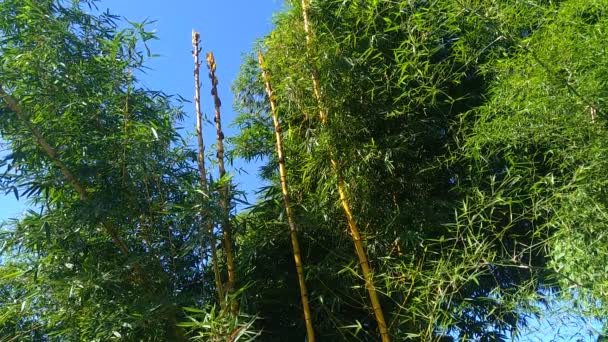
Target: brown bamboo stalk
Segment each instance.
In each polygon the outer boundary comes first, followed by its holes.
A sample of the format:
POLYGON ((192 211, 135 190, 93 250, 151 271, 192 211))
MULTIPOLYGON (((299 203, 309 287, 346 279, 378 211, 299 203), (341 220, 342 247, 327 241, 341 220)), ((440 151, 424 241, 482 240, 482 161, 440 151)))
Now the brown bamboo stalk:
MULTIPOLYGON (((222 227, 224 240, 224 249, 226 257, 226 262, 228 274, 228 280, 226 286, 227 293, 231 295, 234 291, 236 279, 234 264, 234 259, 232 247, 232 231, 229 218, 229 213, 230 209, 229 202, 229 186, 227 181, 221 188, 220 204, 224 212, 224 218, 222 223, 222 227)), ((207 64, 209 71, 209 76, 211 83, 211 94, 214 101, 215 115, 214 119, 217 133, 217 153, 218 165, 220 180, 226 175, 224 161, 224 147, 223 142, 224 136, 221 124, 221 101, 219 97, 217 87, 218 79, 215 73, 216 69, 216 64, 213 53, 209 52, 206 56, 207 64)), ((231 304, 231 308, 234 314, 238 312, 238 304, 233 298, 231 304)))
MULTIPOLYGON (((194 99, 196 115, 196 131, 198 146, 198 153, 197 157, 199 172, 201 187, 203 192, 208 199, 210 199, 205 166, 204 151, 205 150, 202 132, 202 115, 200 101, 200 64, 199 57, 201 50, 200 45, 200 33, 193 31, 192 38, 194 65, 195 95, 194 99)), ((216 243, 215 237, 213 231, 213 222, 208 222, 207 231, 210 243, 212 261, 212 265, 217 291, 219 307, 224 307, 224 293, 218 261, 216 243)), ((202 212, 203 217, 209 216, 202 212)))
POLYGON ((289 193, 282 138, 282 132, 278 117, 277 106, 270 80, 270 76, 266 69, 263 54, 259 51, 258 59, 265 83, 266 91, 269 99, 274 126, 275 130, 276 146, 280 179, 284 202, 293 250, 293 254, 297 272, 300 290, 300 293, 307 333, 307 342, 314 342, 315 338, 310 309, 307 287, 305 281, 303 266, 301 255, 296 223, 289 193))
MULTIPOLYGON (((337 177, 337 187, 341 204, 344 210, 349 228, 365 281, 365 285, 369 295, 372 307, 380 333, 383 342, 390 342, 390 339, 385 318, 374 283, 373 271, 369 263, 358 226, 352 212, 350 201, 347 194, 346 185, 341 172, 340 165, 336 159, 332 148, 330 155, 330 161, 333 169, 337 177)), ((313 90, 319 109, 319 118, 322 126, 326 126, 327 120, 327 111, 323 100, 319 75, 315 63, 311 62, 311 75, 313 86, 313 90)), ((309 0, 301 0, 304 27, 306 38, 307 49, 310 55, 314 51, 313 32, 311 27, 309 11, 310 11, 310 4, 309 0)))

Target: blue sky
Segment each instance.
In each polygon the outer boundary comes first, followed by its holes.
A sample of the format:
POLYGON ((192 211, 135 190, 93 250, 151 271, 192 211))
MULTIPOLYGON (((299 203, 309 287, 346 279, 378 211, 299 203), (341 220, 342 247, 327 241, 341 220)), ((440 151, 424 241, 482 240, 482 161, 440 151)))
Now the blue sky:
MULTIPOLYGON (((98 6, 100 11, 110 10, 110 12, 124 17, 131 21, 157 20, 148 27, 155 30, 159 40, 150 42, 152 52, 161 56, 150 59, 147 65, 151 68, 145 75, 141 75, 140 79, 145 86, 171 94, 178 94, 187 99, 193 99, 193 80, 192 76, 193 62, 191 51, 191 33, 193 29, 200 32, 203 52, 213 51, 217 62, 217 75, 219 79, 219 94, 222 100, 222 118, 226 137, 232 136, 235 132, 229 126, 234 117, 231 106, 233 98, 230 89, 230 85, 237 75, 243 53, 250 51, 256 39, 264 36, 272 27, 272 15, 282 8, 282 0, 229 0, 215 1, 193 0, 168 1, 154 0, 150 1, 138 0, 100 0, 98 6)), ((247 198, 253 200, 251 190, 257 187, 257 165, 236 162, 233 169, 242 168, 250 174, 239 174, 236 181, 251 194, 247 198)), ((0 221, 16 216, 25 208, 25 204, 17 202, 12 194, 6 196, 0 195, 0 221)), ((213 107, 209 91, 209 83, 205 65, 201 69, 201 91, 202 111, 213 117, 213 107)), ((193 131, 194 125, 193 106, 186 106, 187 118, 184 126, 189 132, 193 131)), ((204 129, 205 141, 208 146, 215 141, 215 128, 209 124, 204 129)))

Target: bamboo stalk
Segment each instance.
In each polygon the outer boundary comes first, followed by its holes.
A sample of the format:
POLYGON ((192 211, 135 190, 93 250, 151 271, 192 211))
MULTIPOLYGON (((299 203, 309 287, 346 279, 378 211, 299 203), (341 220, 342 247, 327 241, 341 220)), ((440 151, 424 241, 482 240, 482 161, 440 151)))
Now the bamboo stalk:
MULTIPOLYGON (((202 115, 200 101, 200 64, 199 57, 201 50, 199 46, 200 42, 200 33, 193 31, 192 38, 194 65, 195 95, 194 100, 196 115, 196 131, 198 146, 197 160, 198 164, 201 187, 203 192, 208 199, 210 199, 205 166, 204 153, 205 149, 202 132, 202 115)), ((207 231, 210 242, 211 255, 212 259, 212 265, 218 298, 218 302, 223 309, 224 305, 224 293, 218 261, 216 243, 215 237, 213 233, 213 222, 208 223, 207 231)), ((209 213, 200 213, 204 216, 209 213)))
MULTIPOLYGON (((221 188, 220 205, 224 212, 224 216, 222 226, 224 241, 224 247, 226 258, 226 262, 228 274, 228 280, 226 286, 227 293, 231 295, 234 291, 236 279, 234 264, 234 259, 232 247, 232 231, 229 218, 230 205, 229 196, 229 186, 226 181, 221 188)), ((211 94, 214 100, 215 114, 214 118, 217 134, 217 152, 218 166, 220 179, 224 178, 226 174, 224 162, 224 147, 223 142, 224 136, 221 124, 221 101, 219 97, 217 87, 218 79, 215 73, 216 69, 216 64, 213 53, 209 52, 206 56, 207 64, 209 71, 209 76, 211 83, 211 94)), ((238 304, 233 298, 231 301, 231 308, 233 313, 238 313, 238 304)))
MULTIPOLYGON (((344 210, 349 228, 365 281, 365 285, 369 295, 372 307, 380 333, 383 342, 390 342, 390 338, 385 320, 384 315, 374 283, 373 271, 370 266, 362 240, 360 231, 351 209, 351 205, 347 193, 345 182, 341 172, 340 165, 336 159, 332 146, 330 153, 330 161, 333 169, 337 177, 337 187, 341 204, 344 210)), ((318 70, 313 62, 311 62, 311 75, 313 86, 313 90, 319 109, 319 118, 322 126, 325 127, 327 123, 327 111, 323 102, 320 80, 318 70)), ((309 0, 301 0, 302 7, 304 27, 306 38, 307 50, 311 53, 314 47, 313 34, 311 26, 309 13, 310 9, 310 4, 309 0)))
POLYGON ((289 194, 287 177, 281 130, 281 127, 279 122, 276 102, 270 80, 270 76, 265 67, 263 54, 259 51, 258 59, 265 83, 266 91, 269 99, 274 126, 275 130, 276 146, 280 179, 286 215, 289 227, 291 240, 293 249, 293 254, 297 272, 300 290, 300 293, 307 333, 307 342, 314 342, 315 338, 310 309, 307 287, 305 281, 304 273, 295 218, 289 194))

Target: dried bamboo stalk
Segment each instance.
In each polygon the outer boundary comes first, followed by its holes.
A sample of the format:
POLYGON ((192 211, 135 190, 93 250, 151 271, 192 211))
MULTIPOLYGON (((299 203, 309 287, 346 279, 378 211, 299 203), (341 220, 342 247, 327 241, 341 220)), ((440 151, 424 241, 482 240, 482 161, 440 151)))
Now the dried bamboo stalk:
MULTIPOLYGON (((198 164, 200 181, 202 190, 206 197, 210 199, 205 164, 204 153, 205 149, 202 132, 202 115, 200 101, 200 65, 199 56, 201 51, 200 44, 200 33, 193 31, 192 38, 194 65, 195 95, 194 100, 196 115, 196 131, 198 146, 197 160, 198 164)), ((218 261, 216 243, 215 237, 213 231, 213 223, 208 221, 207 232, 210 243, 212 267, 214 274, 214 278, 217 290, 218 302, 223 309, 224 306, 224 295, 222 281, 218 261)), ((208 213, 202 212, 203 217, 208 216, 208 213)))
MULTIPOLYGON (((224 249, 226 257, 226 262, 228 274, 228 280, 226 284, 226 292, 231 295, 234 291, 236 279, 232 246, 232 231, 229 218, 230 204, 229 186, 227 182, 221 188, 220 205, 224 212, 224 218, 222 223, 222 227, 224 240, 224 249)), ((217 152, 218 166, 220 179, 224 178, 226 174, 224 162, 224 147, 223 142, 224 136, 221 124, 221 101, 219 97, 217 87, 218 79, 215 73, 216 69, 216 63, 213 53, 209 52, 206 56, 207 64, 209 71, 209 76, 211 83, 211 94, 214 100, 215 114, 214 118, 217 134, 217 152)), ((232 298, 230 307, 233 313, 238 313, 238 303, 232 298)))
POLYGON ((310 309, 307 287, 306 286, 298 236, 294 212, 291 206, 291 201, 289 193, 282 138, 282 132, 278 117, 277 106, 270 80, 270 76, 266 69, 263 54, 259 51, 258 59, 265 83, 266 91, 269 99, 274 126, 275 130, 276 146, 280 179, 286 215, 289 227, 291 240, 293 249, 293 254, 297 272, 300 290, 300 293, 307 333, 307 342, 315 342, 315 337, 310 309))
MULTIPOLYGON (((385 318, 374 283, 373 271, 370 266, 362 240, 360 231, 357 224, 351 209, 350 201, 347 194, 346 185, 341 172, 340 165, 336 159, 333 150, 330 150, 330 161, 333 169, 337 177, 337 187, 341 204, 344 210, 349 228, 365 281, 365 285, 369 295, 372 307, 380 333, 383 342, 390 342, 390 339, 385 318)), ((313 86, 313 90, 319 109, 319 118, 322 126, 326 126, 327 120, 327 111, 323 101, 321 90, 321 86, 318 71, 314 63, 311 63, 311 75, 313 86)), ((314 51, 313 31, 311 27, 309 11, 310 11, 310 4, 309 0, 303 0, 301 1, 307 48, 309 54, 314 51)))

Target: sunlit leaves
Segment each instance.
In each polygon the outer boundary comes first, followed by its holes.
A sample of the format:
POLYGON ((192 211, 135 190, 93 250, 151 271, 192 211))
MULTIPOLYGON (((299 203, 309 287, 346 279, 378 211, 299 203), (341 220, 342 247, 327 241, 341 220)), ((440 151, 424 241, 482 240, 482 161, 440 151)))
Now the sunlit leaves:
POLYGON ((149 53, 140 50, 155 35, 147 30, 147 23, 132 23, 132 28, 118 30, 115 16, 108 13, 88 14, 84 7, 95 2, 4 1, 0 5, 0 85, 24 108, 20 117, 1 104, 0 132, 11 152, 3 162, 8 167, 1 186, 29 199, 35 211, 2 227, 3 244, 1 274, 16 274, 0 282, 2 295, 0 335, 22 340, 26 336, 59 340, 108 340, 113 338, 179 340, 181 334, 174 324, 183 317, 179 307, 184 304, 198 305, 202 299, 203 253, 190 246, 189 240, 201 241, 199 210, 191 210, 198 205, 210 206, 195 191, 196 178, 192 167, 193 155, 183 144, 173 125, 184 116, 166 94, 140 87, 137 78, 149 53), (76 195, 73 186, 57 168, 59 160, 88 194, 85 199, 76 195), (57 153, 52 157, 32 135, 32 126, 57 153))

